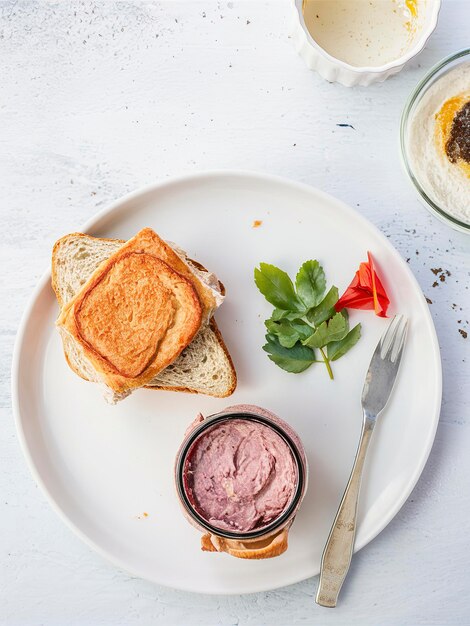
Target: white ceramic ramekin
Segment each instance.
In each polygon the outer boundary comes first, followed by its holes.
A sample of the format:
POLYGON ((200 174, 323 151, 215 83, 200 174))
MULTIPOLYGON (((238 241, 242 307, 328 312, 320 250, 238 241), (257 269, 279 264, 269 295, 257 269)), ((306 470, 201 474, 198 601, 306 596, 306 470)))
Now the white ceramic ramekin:
POLYGON ((436 27, 441 4, 441 0, 420 0, 425 2, 426 12, 423 25, 414 45, 402 56, 393 61, 381 66, 373 67, 359 67, 353 66, 330 55, 312 38, 305 24, 302 8, 303 0, 291 0, 293 9, 290 33, 297 51, 309 68, 318 72, 322 77, 330 82, 337 82, 349 87, 357 85, 366 86, 376 82, 382 82, 392 75, 398 73, 409 60, 421 52, 430 36, 436 27))

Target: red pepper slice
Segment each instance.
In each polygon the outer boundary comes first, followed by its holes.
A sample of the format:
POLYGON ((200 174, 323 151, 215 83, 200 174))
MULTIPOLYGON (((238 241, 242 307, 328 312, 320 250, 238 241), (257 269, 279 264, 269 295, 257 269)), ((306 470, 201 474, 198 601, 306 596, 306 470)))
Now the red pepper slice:
POLYGON ((387 317, 387 311, 390 301, 382 284, 376 272, 372 254, 368 251, 368 262, 361 263, 359 268, 350 284, 335 306, 335 310, 338 312, 344 308, 348 308, 368 310, 374 310, 376 315, 383 317, 387 317))

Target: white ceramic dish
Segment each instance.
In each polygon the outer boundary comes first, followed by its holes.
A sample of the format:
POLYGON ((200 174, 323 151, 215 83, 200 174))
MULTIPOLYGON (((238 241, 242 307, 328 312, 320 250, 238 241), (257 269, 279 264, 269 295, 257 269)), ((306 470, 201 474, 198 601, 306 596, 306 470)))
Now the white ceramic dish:
POLYGON ((436 28, 441 4, 441 0, 427 0, 425 21, 419 34, 413 46, 402 56, 386 64, 375 67, 359 67, 351 65, 327 53, 312 37, 305 24, 302 8, 302 0, 292 0, 292 13, 290 33, 297 51, 309 68, 318 72, 322 77, 330 82, 337 82, 345 86, 350 87, 357 85, 368 86, 376 82, 382 82, 391 76, 399 72, 409 60, 419 54, 423 49, 432 33, 436 28))
POLYGON ((253 268, 261 261, 274 262, 293 274, 304 260, 315 257, 323 263, 329 282, 345 289, 369 249, 374 254, 393 304, 389 313, 399 311, 410 317, 409 338, 397 386, 388 410, 376 428, 366 468, 360 507, 356 550, 367 544, 389 523, 405 501, 419 477, 432 446, 439 415, 441 392, 441 372, 438 344, 427 304, 407 264, 378 230, 348 206, 309 186, 259 174, 219 172, 184 177, 155 185, 121 199, 90 221, 83 229, 93 235, 128 238, 144 226, 151 226, 168 239, 174 240, 208 268, 216 271, 227 287, 228 298, 216 317, 236 364, 240 383, 233 397, 224 400, 176 393, 141 390, 116 406, 106 405, 97 387, 76 377, 66 365, 54 325, 57 309, 47 272, 34 293, 17 335, 12 374, 12 398, 19 436, 33 475, 62 519, 89 545, 123 569, 157 583, 196 592, 219 593, 247 593, 285 586, 318 573, 322 550, 353 462, 361 425, 360 394, 370 357, 386 323, 369 312, 351 312, 351 322, 363 321, 363 338, 346 357, 334 364, 336 380, 332 383, 320 364, 300 375, 290 375, 272 364, 261 349, 264 336, 263 320, 271 310, 253 284, 253 268), (292 528, 288 552, 275 559, 253 562, 234 559, 226 555, 201 553, 198 532, 182 517, 173 482, 174 457, 188 425, 198 411, 209 415, 237 402, 263 405, 291 423, 303 440, 311 469, 308 493, 292 528), (252 228, 252 220, 263 220, 260 228, 252 228))

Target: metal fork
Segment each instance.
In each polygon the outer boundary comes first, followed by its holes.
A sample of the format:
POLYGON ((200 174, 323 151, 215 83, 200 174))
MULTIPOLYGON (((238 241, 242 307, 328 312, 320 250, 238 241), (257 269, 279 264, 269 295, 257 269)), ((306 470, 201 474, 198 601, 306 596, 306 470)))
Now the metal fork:
POLYGON ((364 463, 371 436, 378 417, 384 409, 391 394, 395 382, 401 359, 407 331, 407 319, 402 316, 395 316, 380 340, 373 355, 365 380, 362 396, 363 422, 361 435, 352 471, 332 527, 322 556, 320 578, 316 601, 320 606, 335 607, 340 590, 348 572, 352 557, 356 527, 357 506, 364 463))

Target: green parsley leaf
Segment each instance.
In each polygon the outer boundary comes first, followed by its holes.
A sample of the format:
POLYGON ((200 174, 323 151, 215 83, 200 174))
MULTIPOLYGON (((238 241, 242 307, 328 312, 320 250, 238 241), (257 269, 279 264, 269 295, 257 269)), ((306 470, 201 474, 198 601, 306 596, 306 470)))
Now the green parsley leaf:
POLYGON ((290 325, 297 331, 301 340, 305 340, 312 335, 315 329, 311 325, 300 319, 290 320, 290 325))
POLYGON ((327 346, 327 352, 329 360, 335 361, 342 357, 345 354, 356 344, 359 339, 361 335, 361 324, 357 324, 344 338, 338 341, 330 342, 327 346))
POLYGON ((333 341, 339 341, 344 338, 348 331, 348 323, 344 316, 340 313, 336 313, 328 322, 326 321, 321 324, 317 328, 311 337, 303 341, 303 345, 313 348, 321 348, 333 341))
POLYGON ((306 310, 302 311, 288 311, 277 308, 275 308, 272 314, 270 319, 274 321, 279 321, 283 319, 291 320, 295 320, 300 318, 308 312, 306 310))
POLYGON ((333 285, 319 305, 308 312, 306 316, 308 321, 318 327, 322 323, 327 320, 335 314, 335 310, 334 306, 339 298, 338 288, 333 285))
POLYGON ((299 335, 295 329, 291 327, 288 321, 284 320, 280 322, 276 322, 268 319, 265 323, 267 329, 269 333, 276 336, 278 341, 280 345, 286 348, 292 348, 296 344, 299 339, 299 335))
POLYGON ((260 263, 259 269, 255 268, 254 275, 255 283, 268 302, 272 304, 277 308, 289 311, 303 311, 305 308, 295 292, 293 284, 287 273, 272 265, 264 263, 260 263))
POLYGON ((325 291, 326 285, 325 275, 323 269, 316 260, 309 260, 304 263, 299 270, 296 276, 296 290, 299 297, 307 308, 316 307, 321 301, 325 291))
POLYGON ((282 346, 275 335, 268 333, 266 336, 267 343, 262 348, 267 352, 270 359, 277 365, 286 371, 292 373, 299 373, 304 371, 315 362, 315 354, 313 350, 298 343, 293 348, 287 348, 282 346))
POLYGON ((293 320, 291 321, 284 319, 278 322, 274 321, 271 319, 265 322, 268 332, 277 336, 279 342, 283 347, 290 348, 294 346, 298 341, 307 339, 315 330, 308 324, 300 320, 293 320))

